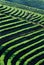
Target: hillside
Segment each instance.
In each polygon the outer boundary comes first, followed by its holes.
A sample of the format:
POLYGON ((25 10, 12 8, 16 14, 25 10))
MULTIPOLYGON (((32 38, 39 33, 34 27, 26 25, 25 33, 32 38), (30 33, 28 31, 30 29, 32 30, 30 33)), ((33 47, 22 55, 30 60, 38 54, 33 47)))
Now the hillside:
POLYGON ((20 4, 24 4, 24 5, 33 7, 37 8, 44 9, 44 0, 8 0, 6 1, 15 2, 20 4))
POLYGON ((18 2, 15 3, 3 0, 0 0, 0 65, 44 65, 44 10, 43 9, 39 9, 37 6, 37 8, 29 6, 27 6, 22 4, 16 3, 18 2))

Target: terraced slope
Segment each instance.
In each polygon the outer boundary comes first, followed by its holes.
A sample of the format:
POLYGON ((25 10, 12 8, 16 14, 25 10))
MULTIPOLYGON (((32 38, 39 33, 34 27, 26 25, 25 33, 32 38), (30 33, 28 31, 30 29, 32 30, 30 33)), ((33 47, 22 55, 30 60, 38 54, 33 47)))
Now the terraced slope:
POLYGON ((26 10, 25 10, 18 8, 14 7, 14 8, 9 6, 0 4, 0 36, 1 40, 0 49, 1 53, 0 51, 0 65, 43 65, 44 63, 44 15, 37 13, 26 10))

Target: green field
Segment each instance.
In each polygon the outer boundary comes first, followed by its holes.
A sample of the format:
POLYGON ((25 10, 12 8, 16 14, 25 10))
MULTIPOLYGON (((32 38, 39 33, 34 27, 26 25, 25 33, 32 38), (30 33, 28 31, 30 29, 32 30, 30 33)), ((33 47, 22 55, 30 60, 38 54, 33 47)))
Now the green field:
POLYGON ((16 3, 12 4, 13 3, 2 1, 4 2, 0 1, 0 40, 1 38, 0 43, 1 41, 0 46, 0 65, 44 65, 44 10, 32 7, 19 4, 16 3))

